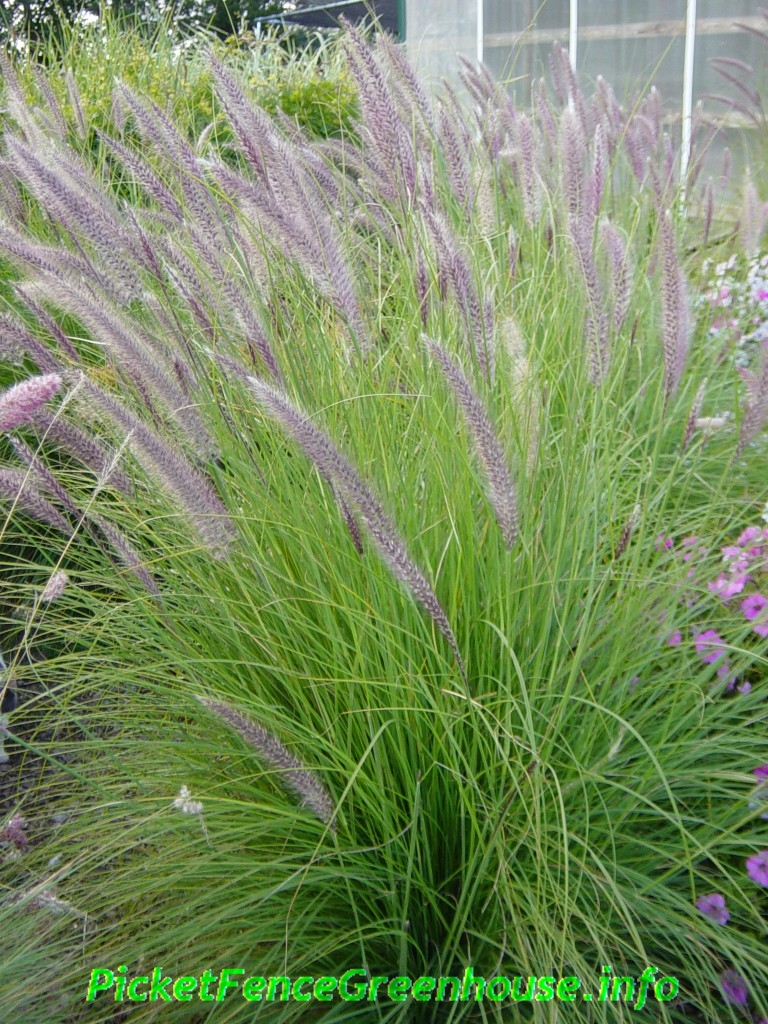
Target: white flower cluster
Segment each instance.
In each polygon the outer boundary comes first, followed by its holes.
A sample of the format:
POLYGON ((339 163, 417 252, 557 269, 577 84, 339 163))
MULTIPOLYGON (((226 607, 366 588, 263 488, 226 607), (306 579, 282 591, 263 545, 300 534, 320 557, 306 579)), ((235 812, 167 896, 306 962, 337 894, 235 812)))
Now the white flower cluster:
POLYGON ((712 338, 726 343, 731 337, 735 342, 734 361, 737 367, 747 368, 751 366, 760 347, 768 341, 768 254, 754 256, 746 261, 734 254, 726 261, 715 264, 710 260, 705 261, 703 268, 705 274, 709 275, 706 289, 699 302, 709 308, 713 316, 710 332, 712 338))
POLYGON ((199 815, 203 812, 203 806, 202 802, 192 800, 190 791, 186 785, 182 785, 177 796, 174 800, 173 807, 184 813, 199 815))

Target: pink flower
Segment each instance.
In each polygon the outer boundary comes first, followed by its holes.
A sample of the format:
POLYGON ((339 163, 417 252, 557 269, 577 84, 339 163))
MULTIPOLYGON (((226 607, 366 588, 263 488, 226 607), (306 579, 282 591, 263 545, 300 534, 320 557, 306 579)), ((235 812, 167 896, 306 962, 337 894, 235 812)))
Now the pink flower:
POLYGON ((726 546, 721 549, 725 561, 740 557, 742 553, 741 547, 737 546, 726 546))
POLYGON ((765 613, 768 608, 768 599, 763 595, 758 593, 749 595, 742 602, 741 609, 745 617, 748 621, 753 621, 760 616, 760 621, 753 625, 753 631, 763 638, 768 638, 768 614, 765 613))
POLYGON ((749 876, 756 883, 764 887, 768 887, 768 850, 763 850, 746 860, 746 869, 749 876))
MULTIPOLYGON (((717 670, 717 674, 719 678, 726 679, 727 685, 727 692, 732 693, 736 685, 737 676, 732 673, 731 667, 727 659, 717 670)), ((746 691, 739 687, 739 691, 748 693, 750 688, 748 684, 744 684, 748 687, 746 691)))
POLYGON ((753 774, 759 779, 768 781, 768 763, 758 766, 753 769, 753 774))
POLYGON ((695 636, 695 647, 705 663, 713 663, 719 660, 723 655, 722 646, 724 642, 720 636, 714 630, 707 630, 695 636), (719 647, 721 650, 712 649, 719 647))
POLYGON ((746 575, 739 575, 735 577, 729 578, 721 574, 716 581, 709 582, 708 586, 711 591, 721 597, 722 601, 726 601, 739 593, 743 590, 748 578, 746 575))
POLYGON ((719 979, 726 1002, 742 1005, 746 1005, 749 998, 749 994, 747 985, 743 978, 733 969, 726 971, 718 977, 719 979))
POLYGON ((681 644, 682 638, 681 632, 678 628, 670 634, 667 638, 666 643, 671 646, 675 646, 681 644))
POLYGON ((719 924, 724 925, 728 923, 731 914, 727 908, 725 899, 723 895, 718 893, 713 893, 708 895, 700 897, 696 902, 697 909, 705 916, 719 924))
POLYGON ((741 535, 737 539, 737 544, 743 547, 750 541, 760 536, 762 531, 760 527, 754 526, 750 526, 743 531, 741 535))
POLYGON ((746 619, 749 621, 756 619, 768 606, 768 599, 761 594, 751 594, 744 599, 741 604, 741 609, 746 619))

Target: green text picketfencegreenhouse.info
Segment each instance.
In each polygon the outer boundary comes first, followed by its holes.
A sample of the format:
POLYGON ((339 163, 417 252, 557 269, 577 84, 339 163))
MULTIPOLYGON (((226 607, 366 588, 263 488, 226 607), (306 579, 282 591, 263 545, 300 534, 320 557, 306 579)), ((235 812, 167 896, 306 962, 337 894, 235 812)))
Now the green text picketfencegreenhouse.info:
POLYGON ((208 969, 200 976, 164 976, 162 967, 155 967, 151 974, 129 977, 125 964, 113 971, 103 968, 93 969, 85 999, 92 1002, 99 993, 113 992, 114 1001, 151 1002, 193 1001, 220 1002, 237 992, 247 1001, 332 1001, 336 999, 349 1002, 386 1000, 399 1001, 488 1001, 497 1002, 545 1001, 618 1001, 632 1004, 639 1011, 649 998, 664 1002, 674 999, 679 989, 678 979, 668 976, 658 977, 659 968, 647 967, 638 979, 628 976, 614 976, 610 966, 603 967, 595 991, 584 987, 578 977, 495 976, 486 979, 467 966, 462 976, 370 976, 364 969, 352 969, 336 976, 248 976, 243 968, 221 968, 218 974, 208 969))

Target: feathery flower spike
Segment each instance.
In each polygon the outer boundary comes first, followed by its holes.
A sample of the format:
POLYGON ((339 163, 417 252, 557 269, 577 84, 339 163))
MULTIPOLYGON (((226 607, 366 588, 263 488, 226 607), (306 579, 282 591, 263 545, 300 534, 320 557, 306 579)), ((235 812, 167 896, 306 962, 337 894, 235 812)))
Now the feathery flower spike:
POLYGON ((280 772, 285 785, 301 798, 303 804, 308 808, 324 823, 335 831, 334 815, 335 811, 334 803, 319 778, 298 759, 284 747, 278 739, 262 727, 224 702, 198 696, 200 703, 236 730, 269 766, 280 772))
POLYGON ((0 395, 0 431, 10 431, 24 423, 28 423, 38 409, 53 397, 61 387, 61 378, 56 374, 48 374, 43 376, 32 377, 18 383, 0 395))
POLYGON ((506 456, 481 400, 446 350, 423 334, 422 339, 437 362, 450 388, 461 406, 467 421, 476 451, 485 471, 488 484, 489 498, 507 548, 511 549, 517 536, 519 523, 516 496, 507 464, 506 456))
POLYGON ((465 682, 467 678, 456 640, 447 617, 431 587, 421 571, 411 559, 399 534, 379 503, 353 467, 339 451, 327 435, 319 429, 282 394, 256 378, 250 377, 248 382, 259 404, 291 434, 325 479, 341 492, 346 500, 356 506, 382 557, 394 574, 409 590, 430 616, 450 646, 465 682))

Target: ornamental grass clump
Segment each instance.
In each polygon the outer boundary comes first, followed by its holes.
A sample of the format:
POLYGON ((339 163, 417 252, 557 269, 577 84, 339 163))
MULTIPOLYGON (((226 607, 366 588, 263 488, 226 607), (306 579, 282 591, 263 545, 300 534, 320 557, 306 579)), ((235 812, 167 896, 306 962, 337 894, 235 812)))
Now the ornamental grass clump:
MULTIPOLYGON (((13 786, 0 856, 3 1014, 33 1024, 105 1021, 129 1009, 117 987, 86 1001, 90 972, 182 978, 242 968, 244 977, 443 976, 515 977, 520 1000, 420 1000, 309 1004, 291 999, 250 1004, 240 987, 215 1004, 222 1021, 306 1018, 473 1022, 562 1016, 553 1001, 525 996, 523 978, 579 978, 582 994, 596 995, 608 970, 635 1001, 574 999, 567 1013, 582 1024, 628 1019, 650 974, 666 982, 645 1006, 663 1022, 767 1018, 764 767, 766 763, 765 538, 745 533, 768 498, 761 464, 760 375, 744 400, 737 369, 717 353, 691 310, 671 147, 655 92, 625 111, 602 79, 587 98, 561 50, 553 53, 553 86, 536 82, 523 110, 483 68, 463 67, 471 111, 451 88, 433 102, 397 46, 347 30, 338 55, 361 98, 355 130, 323 142, 253 107, 236 66, 213 56, 217 126, 203 140, 133 86, 118 82, 96 161, 73 150, 69 113, 28 106, 10 63, 3 71, 14 114, 0 152, 4 311, 0 320, 0 636, 5 744, 13 786), (740 431, 699 426, 730 411, 740 431)), ((174 1021, 196 1023, 212 1011, 196 998, 167 1007, 174 1021)), ((129 1004, 132 1021, 154 1021, 159 1007, 149 1000, 129 1004)))

